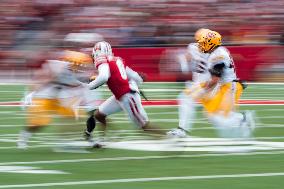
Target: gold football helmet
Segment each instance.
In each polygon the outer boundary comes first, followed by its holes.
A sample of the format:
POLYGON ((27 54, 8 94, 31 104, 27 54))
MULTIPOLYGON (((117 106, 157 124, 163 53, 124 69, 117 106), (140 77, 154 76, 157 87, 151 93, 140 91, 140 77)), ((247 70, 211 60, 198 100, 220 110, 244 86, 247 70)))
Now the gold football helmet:
POLYGON ((206 33, 202 33, 201 38, 199 43, 199 47, 202 52, 206 53, 210 52, 222 44, 222 37, 218 32, 214 31, 210 31, 206 33))
POLYGON ((89 67, 93 65, 93 60, 91 56, 87 54, 75 51, 73 51, 65 50, 61 55, 60 60, 65 61, 70 63, 70 66, 71 70, 76 71, 81 71, 85 69, 87 67, 89 67))
POLYGON ((195 33, 195 39, 197 43, 201 42, 203 38, 203 36, 206 36, 206 32, 207 34, 210 30, 211 32, 211 30, 205 28, 202 28, 198 29, 195 33))

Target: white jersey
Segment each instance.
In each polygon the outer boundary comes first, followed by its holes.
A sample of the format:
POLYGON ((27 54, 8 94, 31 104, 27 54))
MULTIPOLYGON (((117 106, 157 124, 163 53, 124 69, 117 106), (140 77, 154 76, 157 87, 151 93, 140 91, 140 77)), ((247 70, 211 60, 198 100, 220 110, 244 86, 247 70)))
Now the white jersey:
POLYGON ((63 61, 55 60, 49 60, 48 63, 49 68, 52 72, 52 73, 55 78, 54 82, 56 82, 63 85, 70 86, 77 86, 79 83, 76 75, 70 69, 70 65, 71 63, 63 61))
POLYGON ((221 46, 214 50, 210 55, 208 59, 209 65, 210 63, 210 68, 213 68, 215 65, 224 63, 224 66, 223 71, 221 77, 221 83, 225 83, 230 82, 237 79, 234 63, 229 52, 226 47, 221 46))
POLYGON ((207 58, 208 60, 209 55, 208 53, 204 53, 199 50, 198 43, 190 43, 188 46, 187 51, 190 55, 191 57, 192 73, 192 79, 194 83, 200 83, 208 81, 210 78, 210 74, 208 70, 209 67, 207 58))
POLYGON ((42 70, 43 69, 49 70, 51 73, 52 80, 48 83, 47 84, 43 84, 36 92, 35 90, 34 96, 40 98, 57 98, 59 95, 59 91, 60 93, 60 97, 68 97, 73 95, 74 94, 66 93, 62 94, 61 90, 59 89, 66 88, 73 88, 80 85, 80 83, 75 76, 73 72, 69 69, 70 65, 70 63, 68 62, 56 60, 48 60, 43 66, 42 70))

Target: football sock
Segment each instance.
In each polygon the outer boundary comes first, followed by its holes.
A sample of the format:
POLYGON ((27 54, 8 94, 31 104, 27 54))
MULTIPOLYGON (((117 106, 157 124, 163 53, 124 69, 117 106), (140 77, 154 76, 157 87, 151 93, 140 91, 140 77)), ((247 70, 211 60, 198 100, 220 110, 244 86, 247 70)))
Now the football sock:
POLYGON ((19 142, 24 143, 26 144, 31 136, 32 136, 32 132, 31 134, 30 132, 26 130, 22 130, 19 135, 19 142))
POLYGON ((187 95, 182 92, 179 96, 178 98, 179 104, 179 128, 180 128, 186 131, 190 131, 192 128, 192 123, 195 116, 195 103, 191 96, 187 95))
POLYGON ((241 113, 235 112, 231 112, 228 116, 218 115, 213 115, 209 116, 209 120, 213 123, 214 127, 216 128, 218 133, 220 137, 228 138, 246 138, 250 136, 250 132, 246 122, 243 122, 243 116, 241 113))
POLYGON ((89 117, 86 122, 86 126, 87 126, 86 130, 88 134, 91 134, 95 128, 96 124, 96 119, 95 121, 94 115, 93 115, 89 116, 89 117))

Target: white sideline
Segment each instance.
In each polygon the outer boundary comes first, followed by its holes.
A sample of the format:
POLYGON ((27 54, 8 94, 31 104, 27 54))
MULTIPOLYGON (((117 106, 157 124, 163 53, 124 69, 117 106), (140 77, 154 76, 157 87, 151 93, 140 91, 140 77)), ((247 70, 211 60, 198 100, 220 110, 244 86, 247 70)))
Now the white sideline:
POLYGON ((90 162, 94 162, 115 161, 136 160, 157 159, 180 158, 189 158, 208 157, 229 156, 239 156, 260 155, 271 155, 284 154, 284 151, 272 151, 270 152, 248 152, 228 153, 211 153, 213 154, 208 153, 204 154, 199 154, 179 155, 169 155, 161 156, 163 155, 149 156, 144 156, 120 157, 104 158, 84 159, 79 159, 59 160, 54 160, 38 161, 18 162, 4 162, 0 163, 0 166, 5 165, 19 165, 40 164, 48 164, 67 163, 71 163, 90 162))
POLYGON ((121 183, 142 182, 162 181, 179 180, 192 180, 211 179, 232 178, 240 178, 261 177, 283 176, 284 176, 284 172, 276 172, 274 173, 259 173, 241 174, 237 174, 217 175, 212 175, 192 176, 168 177, 143 178, 135 178, 121 179, 101 180, 81 181, 61 182, 49 183, 29 184, 6 185, 0 185, 0 188, 17 188, 38 187, 57 186, 61 186, 80 185, 101 184, 117 183, 121 183))

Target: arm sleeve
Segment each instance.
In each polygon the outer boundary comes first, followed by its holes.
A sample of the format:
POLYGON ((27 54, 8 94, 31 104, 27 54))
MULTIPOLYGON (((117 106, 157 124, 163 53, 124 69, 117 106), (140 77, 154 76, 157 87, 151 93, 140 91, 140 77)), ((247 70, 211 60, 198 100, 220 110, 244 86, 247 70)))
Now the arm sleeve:
POLYGON ((181 71, 183 73, 189 73, 191 70, 191 66, 190 68, 189 64, 187 60, 187 57, 192 56, 187 52, 183 53, 179 53, 177 56, 177 60, 180 65, 181 71))
POLYGON ((143 83, 143 80, 139 74, 130 68, 128 67, 126 67, 126 71, 127 77, 130 79, 128 80, 133 80, 139 85, 143 83))
POLYGON ((208 71, 212 74, 211 75, 218 77, 221 77, 223 73, 223 70, 225 66, 225 63, 221 62, 221 63, 216 64, 208 71))
POLYGON ((98 73, 99 71, 98 75, 95 80, 88 84, 89 89, 95 89, 107 82, 110 76, 110 72, 109 65, 105 63, 104 64, 100 64, 98 67, 98 73))

